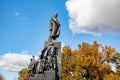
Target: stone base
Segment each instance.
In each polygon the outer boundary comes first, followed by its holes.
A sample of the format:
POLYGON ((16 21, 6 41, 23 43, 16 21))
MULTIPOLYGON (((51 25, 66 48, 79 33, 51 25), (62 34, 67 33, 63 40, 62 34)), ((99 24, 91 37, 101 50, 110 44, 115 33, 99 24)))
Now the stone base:
POLYGON ((50 46, 48 45, 53 44, 54 44, 54 48, 57 50, 55 51, 57 58, 57 70, 56 75, 60 78, 56 80, 61 80, 61 42, 57 41, 50 42, 46 41, 45 40, 44 47, 50 46))
POLYGON ((55 80, 56 75, 55 77, 55 71, 45 71, 44 73, 46 80, 55 80))
POLYGON ((35 74, 35 76, 27 79, 28 80, 55 80, 56 76, 55 75, 55 71, 45 71, 44 74, 35 74))

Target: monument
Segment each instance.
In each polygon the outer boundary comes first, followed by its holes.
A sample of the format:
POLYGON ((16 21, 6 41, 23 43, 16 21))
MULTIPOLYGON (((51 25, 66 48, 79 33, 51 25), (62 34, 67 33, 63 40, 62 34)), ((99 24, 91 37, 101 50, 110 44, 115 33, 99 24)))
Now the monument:
POLYGON ((44 44, 44 48, 41 52, 41 55, 40 55, 38 60, 35 60, 35 56, 33 56, 30 60, 30 62, 28 68, 28 76, 27 80, 61 80, 61 42, 60 42, 56 40, 57 38, 58 36, 59 38, 60 32, 60 24, 57 18, 58 14, 59 13, 55 13, 53 17, 50 20, 50 27, 49 25, 50 31, 50 35, 47 41, 46 40, 44 44))

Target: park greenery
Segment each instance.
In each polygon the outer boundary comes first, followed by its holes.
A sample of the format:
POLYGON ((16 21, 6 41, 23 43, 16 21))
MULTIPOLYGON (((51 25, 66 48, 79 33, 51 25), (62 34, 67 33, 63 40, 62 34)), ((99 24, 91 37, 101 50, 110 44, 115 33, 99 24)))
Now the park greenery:
MULTIPOLYGON (((93 44, 91 44, 84 42, 82 44, 78 44, 78 48, 74 50, 69 46, 64 46, 64 48, 62 50, 62 57, 61 59, 62 63, 61 65, 62 69, 61 73, 62 71, 62 80, 120 80, 120 53, 118 53, 115 49, 110 46, 103 46, 103 45, 98 43, 95 41, 94 40, 93 44), (112 66, 111 64, 117 65, 114 67, 117 69, 113 70, 112 71, 112 66)), ((24 80, 26 79, 28 74, 27 75, 28 70, 29 69, 26 68, 22 69, 22 70, 18 72, 19 76, 18 80, 24 80)))

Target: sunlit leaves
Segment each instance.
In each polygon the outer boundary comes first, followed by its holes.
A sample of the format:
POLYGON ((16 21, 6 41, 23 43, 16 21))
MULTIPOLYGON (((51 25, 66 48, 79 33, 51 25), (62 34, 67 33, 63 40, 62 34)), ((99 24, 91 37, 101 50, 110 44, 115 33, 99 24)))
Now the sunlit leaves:
POLYGON ((28 69, 26 68, 24 68, 18 72, 18 80, 26 80, 28 75, 28 69))
POLYGON ((115 51, 115 49, 109 46, 104 46, 100 44, 98 44, 95 40, 93 44, 91 44, 83 42, 82 44, 78 44, 78 49, 74 50, 71 49, 70 46, 66 46, 63 48, 62 57, 62 80, 84 80, 82 79, 89 80, 107 80, 108 77, 104 75, 106 75, 114 76, 113 79, 114 77, 115 79, 115 75, 111 73, 113 73, 111 69, 111 66, 109 65, 110 59, 112 55, 115 51))

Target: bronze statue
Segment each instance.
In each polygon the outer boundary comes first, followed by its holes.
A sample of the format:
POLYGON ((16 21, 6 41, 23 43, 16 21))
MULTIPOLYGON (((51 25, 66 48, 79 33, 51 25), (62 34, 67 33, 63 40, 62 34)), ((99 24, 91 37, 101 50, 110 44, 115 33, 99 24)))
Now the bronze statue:
POLYGON ((59 29, 60 25, 60 24, 57 18, 58 14, 59 13, 55 13, 53 17, 51 18, 50 23, 50 35, 48 41, 55 40, 56 40, 57 36, 58 38, 60 34, 60 27, 59 29))
POLYGON ((43 65, 41 60, 40 58, 37 62, 36 67, 36 72, 37 74, 42 73, 43 73, 43 65))
POLYGON ((34 67, 34 64, 33 59, 30 59, 30 62, 28 66, 28 77, 32 77, 34 73, 34 69, 33 71, 34 67))
POLYGON ((40 55, 38 60, 35 60, 35 56, 33 54, 33 58, 32 56, 31 61, 28 67, 28 80, 61 80, 60 77, 60 67, 58 71, 58 61, 57 57, 59 53, 60 55, 61 43, 56 41, 56 38, 59 37, 60 33, 60 24, 58 20, 57 19, 58 14, 56 12, 52 18, 51 17, 50 24, 50 35, 48 39, 48 41, 46 41, 44 45, 44 49, 41 51, 41 55, 40 55), (51 73, 52 76, 50 76, 50 73, 51 73), (47 74, 48 72, 49 74, 47 74), (40 76, 42 77, 39 77, 40 76))
POLYGON ((36 73, 39 74, 39 73, 43 74, 44 72, 43 73, 44 69, 44 65, 45 63, 43 58, 41 57, 43 56, 39 56, 39 58, 37 62, 36 63, 36 73))

